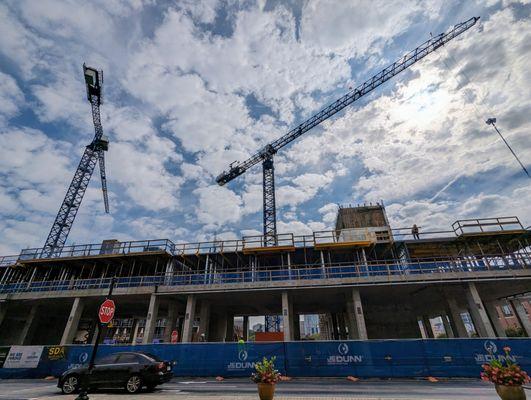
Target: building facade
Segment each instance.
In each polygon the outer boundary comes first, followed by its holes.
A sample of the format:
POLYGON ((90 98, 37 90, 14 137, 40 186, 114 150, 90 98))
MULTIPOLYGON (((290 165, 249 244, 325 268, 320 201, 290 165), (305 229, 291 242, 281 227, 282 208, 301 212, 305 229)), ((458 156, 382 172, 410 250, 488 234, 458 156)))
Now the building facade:
POLYGON ((112 282, 114 286, 113 297, 117 306, 115 318, 103 333, 105 343, 130 344, 170 342, 173 331, 178 332, 178 341, 232 341, 247 336, 250 316, 280 316, 284 340, 299 340, 307 335, 305 323, 302 330, 299 315, 320 317, 311 324, 319 330, 322 340, 438 337, 443 332, 445 337, 505 337, 513 323, 527 336, 531 336, 529 305, 531 289, 531 232, 523 228, 516 217, 456 221, 450 229, 425 232, 421 229, 418 238, 413 237, 409 228, 390 228, 383 205, 340 208, 335 230, 304 235, 278 234, 273 246, 267 245, 262 236, 246 237, 239 240, 176 244, 167 239, 131 242, 105 241, 101 244, 66 246, 51 258, 43 257, 42 249, 26 249, 20 255, 0 257, 0 344, 51 344, 92 343, 98 328, 95 315, 112 282))

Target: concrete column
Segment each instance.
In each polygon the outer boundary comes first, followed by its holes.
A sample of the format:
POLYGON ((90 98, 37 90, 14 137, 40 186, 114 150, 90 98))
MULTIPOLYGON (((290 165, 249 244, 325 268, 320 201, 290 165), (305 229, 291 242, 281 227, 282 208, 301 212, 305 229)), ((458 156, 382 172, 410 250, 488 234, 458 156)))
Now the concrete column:
POLYGON ((28 314, 23 328, 22 329, 19 336, 18 343, 16 344, 25 345, 31 344, 30 343, 35 326, 34 321, 38 311, 38 305, 33 305, 28 314))
POLYGON ((450 323, 449 318, 446 314, 442 314, 441 317, 446 334, 447 338, 454 338, 454 334, 450 323))
POLYGON ((320 252, 321 266, 323 277, 324 278, 328 277, 327 276, 326 271, 326 267, 325 263, 324 254, 322 250, 320 252))
MULTIPOLYGON (((138 318, 137 320, 135 320, 133 333, 132 337, 132 341, 131 343, 132 345, 136 345, 137 344, 136 342, 138 335, 139 330, 140 326, 138 318)), ((96 331, 95 332, 96 334, 96 331)))
POLYGON ((347 332, 345 318, 345 313, 341 312, 337 314, 338 323, 339 331, 339 336, 341 340, 346 340, 347 338, 347 332))
POLYGON ((213 341, 226 342, 227 319, 227 315, 224 313, 221 314, 215 314, 215 329, 214 331, 211 325, 210 330, 211 334, 209 340, 213 341), (211 336, 214 335, 214 338, 211 336))
POLYGON ((361 299, 359 289, 355 288, 352 291, 352 296, 354 308, 354 312, 357 330, 359 339, 363 340, 367 340, 368 338, 366 326, 364 316, 363 308, 361 299))
POLYGON ((64 330, 60 343, 62 345, 72 344, 74 338, 78 328, 79 323, 84 307, 84 302, 82 298, 76 297, 74 300, 69 317, 64 330))
POLYGON ((430 321, 430 317, 423 315, 422 318, 422 322, 428 338, 435 338, 432 326, 430 321))
POLYGON ((293 341, 293 320, 292 305, 290 301, 288 292, 282 292, 282 313, 283 321, 284 337, 284 341, 293 341))
POLYGON ((531 338, 531 322, 529 316, 526 314, 525 309, 520 300, 512 300, 511 302, 515 311, 521 326, 529 338, 530 336, 531 338))
POLYGON ((468 338, 468 333, 466 329, 465 325, 461 316, 461 310, 459 307, 455 298, 447 297, 448 309, 448 314, 450 318, 450 323, 455 336, 461 338, 468 338))
POLYGON ((192 295, 188 295, 184 321, 182 338, 182 342, 191 342, 193 333, 193 325, 195 317, 196 299, 195 295, 190 294, 192 295))
POLYGON ((198 337, 200 338, 203 333, 206 341, 210 340, 209 339, 209 334, 208 329, 209 331, 210 313, 210 304, 207 300, 202 300, 200 306, 200 320, 198 333, 198 337))
POLYGON ((155 329, 158 317, 159 298, 156 294, 152 294, 150 298, 149 308, 148 309, 148 313, 146 317, 146 321, 143 339, 142 342, 144 344, 151 344, 153 341, 155 329))
POLYGON ((332 328, 333 326, 332 332, 333 336, 333 340, 340 340, 339 335, 338 322, 337 313, 332 313, 331 316, 332 328))
POLYGON ((293 326, 293 334, 294 340, 301 340, 300 323, 300 315, 294 313, 293 316, 293 321, 294 319, 293 326))
POLYGON ((234 340, 234 315, 230 314, 228 314, 226 320, 226 326, 225 341, 228 342, 233 342, 234 340))
POLYGON ((494 328, 497 337, 506 337, 505 329, 503 327, 500 322, 496 308, 496 303, 492 301, 490 302, 486 302, 484 303, 486 311, 494 328))
POLYGON ((352 340, 359 339, 355 317, 355 311, 353 302, 348 302, 346 307, 347 311, 346 314, 346 318, 348 326, 348 339, 352 340))
POLYGON ((469 310, 477 332, 480 337, 496 337, 494 330, 490 322, 482 301, 476 287, 475 283, 468 283, 466 294, 469 310))
POLYGON ((164 342, 169 343, 171 342, 171 334, 176 327, 176 325, 178 314, 178 305, 175 301, 171 301, 168 305, 168 309, 167 324, 164 333, 164 342))
POLYGON ((249 317, 247 316, 243 316, 242 334, 243 338, 243 339, 246 343, 248 339, 249 323, 249 317))
POLYGON ((7 314, 7 304, 5 301, 4 303, 0 303, 0 328, 7 314))

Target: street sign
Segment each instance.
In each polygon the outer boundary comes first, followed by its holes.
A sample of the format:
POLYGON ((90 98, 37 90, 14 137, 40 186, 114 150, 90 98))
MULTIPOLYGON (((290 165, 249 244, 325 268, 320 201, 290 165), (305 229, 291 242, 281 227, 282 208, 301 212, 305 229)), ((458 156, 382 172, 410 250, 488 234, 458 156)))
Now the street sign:
POLYGON ((173 330, 171 334, 171 343, 177 343, 178 339, 178 334, 177 330, 173 330))
POLYGON ((114 301, 110 299, 106 299, 101 305, 98 313, 99 319, 102 324, 107 324, 113 319, 115 311, 115 305, 114 301))

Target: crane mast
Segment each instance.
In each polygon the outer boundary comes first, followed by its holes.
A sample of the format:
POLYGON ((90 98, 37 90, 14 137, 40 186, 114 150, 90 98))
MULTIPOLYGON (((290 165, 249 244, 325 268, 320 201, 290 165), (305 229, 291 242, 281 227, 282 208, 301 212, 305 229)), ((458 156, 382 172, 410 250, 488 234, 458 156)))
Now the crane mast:
POLYGON ((91 143, 86 147, 64 199, 47 238, 41 254, 40 258, 50 258, 59 254, 65 243, 78 211, 96 165, 99 162, 105 211, 109 212, 105 167, 104 152, 108 150, 109 142, 103 133, 100 115, 100 107, 102 100, 103 72, 83 65, 87 93, 87 98, 91 105, 95 134, 91 143))
POLYGON ((446 32, 432 37, 428 40, 379 72, 366 81, 318 112, 314 115, 291 130, 283 136, 273 141, 248 159, 240 163, 232 163, 228 171, 224 171, 216 178, 216 182, 221 186, 231 181, 242 174, 255 165, 262 162, 263 174, 263 222, 264 245, 269 246, 276 246, 276 213, 273 157, 279 150, 324 121, 328 119, 395 76, 475 25, 480 17, 473 17, 468 20, 458 24, 446 32))

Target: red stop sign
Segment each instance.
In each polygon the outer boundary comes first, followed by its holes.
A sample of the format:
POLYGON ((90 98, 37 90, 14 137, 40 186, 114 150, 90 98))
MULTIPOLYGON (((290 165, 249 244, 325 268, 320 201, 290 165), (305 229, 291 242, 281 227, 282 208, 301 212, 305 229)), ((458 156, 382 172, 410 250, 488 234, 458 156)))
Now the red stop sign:
POLYGON ((106 324, 108 323, 113 319, 115 311, 115 305, 114 301, 110 299, 106 299, 101 305, 99 309, 99 314, 98 312, 99 319, 102 324, 106 324))

